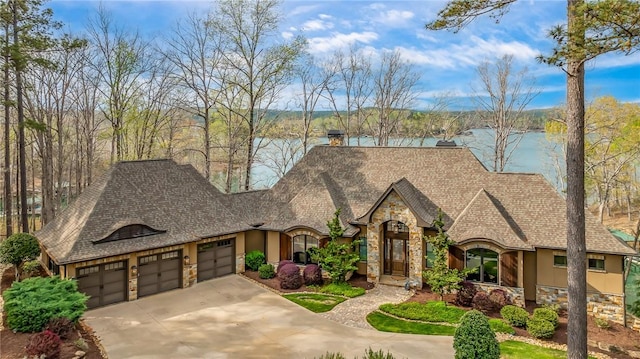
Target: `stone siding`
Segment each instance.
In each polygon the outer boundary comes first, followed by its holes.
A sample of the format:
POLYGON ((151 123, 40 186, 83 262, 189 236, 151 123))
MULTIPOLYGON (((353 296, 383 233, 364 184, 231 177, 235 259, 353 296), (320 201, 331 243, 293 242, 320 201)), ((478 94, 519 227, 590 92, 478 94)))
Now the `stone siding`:
POLYGON ((393 190, 372 214, 371 221, 367 227, 367 278, 369 282, 378 283, 382 274, 382 264, 383 238, 380 237, 384 224, 389 221, 394 220, 404 223, 409 229, 408 252, 409 250, 409 269, 408 278, 410 281, 418 283, 418 288, 422 288, 423 252, 423 229, 417 226, 417 220, 411 211, 404 203, 399 195, 393 190))
POLYGON ((525 308, 524 288, 514 287, 500 286, 492 284, 482 283, 478 283, 474 282, 475 287, 480 291, 486 292, 488 294, 494 289, 499 289, 504 290, 507 294, 512 304, 525 308))
POLYGON ((188 272, 186 284, 185 283, 184 287, 189 287, 196 283, 197 281, 197 263, 193 263, 184 267, 188 267, 187 273, 188 272))
POLYGON ((245 271, 245 254, 243 253, 241 254, 236 255, 235 264, 235 273, 244 273, 245 271))
POLYGON ((630 313, 627 312, 627 327, 631 328, 636 331, 639 332, 640 332, 640 318, 636 317, 630 313))
POLYGON ((137 273, 136 276, 130 276, 130 278, 128 282, 128 289, 129 287, 128 294, 128 301, 132 301, 137 299, 137 291, 138 287, 137 282, 137 273))

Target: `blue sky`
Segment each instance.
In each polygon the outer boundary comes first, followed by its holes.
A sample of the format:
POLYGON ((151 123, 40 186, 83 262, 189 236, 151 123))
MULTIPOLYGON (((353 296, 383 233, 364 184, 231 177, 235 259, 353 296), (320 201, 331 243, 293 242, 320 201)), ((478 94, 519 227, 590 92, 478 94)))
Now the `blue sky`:
MULTIPOLYGON (((283 20, 280 35, 284 39, 302 33, 308 40, 310 53, 321 58, 328 56, 335 50, 355 45, 374 54, 387 50, 397 50, 422 74, 415 108, 428 108, 431 99, 446 93, 454 102, 454 108, 474 108, 469 98, 478 87, 475 70, 482 61, 493 61, 506 54, 513 54, 515 69, 527 67, 541 92, 529 107, 542 108, 562 105, 565 101, 564 74, 560 69, 536 63, 536 55, 548 53, 554 44, 545 36, 549 27, 564 22, 566 1, 545 1, 523 0, 517 2, 499 24, 489 18, 480 19, 456 34, 444 31, 436 32, 425 30, 425 23, 435 18, 444 1, 284 1, 282 5, 283 20)), ((106 1, 102 3, 112 14, 118 23, 149 37, 161 37, 171 26, 191 12, 206 13, 211 7, 211 1, 106 1)), ((587 64, 586 94, 587 100, 607 94, 625 102, 640 102, 640 52, 629 56, 610 54, 602 56, 587 64)), ((95 14, 100 2, 91 0, 54 0, 47 3, 54 11, 54 18, 63 21, 72 31, 81 31, 88 18, 95 14)))

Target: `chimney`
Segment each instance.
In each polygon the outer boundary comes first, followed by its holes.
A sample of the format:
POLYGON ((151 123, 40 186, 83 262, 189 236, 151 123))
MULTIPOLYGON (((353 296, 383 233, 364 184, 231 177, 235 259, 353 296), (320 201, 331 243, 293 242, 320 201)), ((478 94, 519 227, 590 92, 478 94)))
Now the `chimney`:
POLYGON ((438 140, 435 146, 438 147, 456 147, 456 144, 454 140, 438 140))
POLYGON ((329 141, 329 145, 332 146, 343 146, 344 144, 344 132, 341 130, 329 130, 327 134, 329 141))

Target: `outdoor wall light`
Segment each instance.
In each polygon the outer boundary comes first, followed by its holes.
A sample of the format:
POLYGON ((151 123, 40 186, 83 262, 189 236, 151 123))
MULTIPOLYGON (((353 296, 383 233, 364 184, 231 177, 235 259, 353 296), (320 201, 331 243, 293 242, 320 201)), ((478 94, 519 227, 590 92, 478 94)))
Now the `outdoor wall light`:
POLYGON ((184 263, 185 265, 189 265, 190 261, 190 257, 187 255, 185 255, 184 258, 184 263))
POLYGON ((134 265, 132 266, 131 267, 131 275, 133 276, 137 276, 137 267, 138 266, 134 265))

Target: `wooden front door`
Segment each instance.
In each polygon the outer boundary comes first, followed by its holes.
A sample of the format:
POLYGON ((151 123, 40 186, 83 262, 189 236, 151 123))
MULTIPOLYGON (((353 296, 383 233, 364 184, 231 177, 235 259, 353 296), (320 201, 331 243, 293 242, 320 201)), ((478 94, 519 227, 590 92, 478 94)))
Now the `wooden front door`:
POLYGON ((385 274, 390 275, 408 277, 408 240, 395 238, 385 238, 385 250, 384 262, 385 274))

